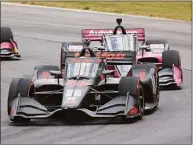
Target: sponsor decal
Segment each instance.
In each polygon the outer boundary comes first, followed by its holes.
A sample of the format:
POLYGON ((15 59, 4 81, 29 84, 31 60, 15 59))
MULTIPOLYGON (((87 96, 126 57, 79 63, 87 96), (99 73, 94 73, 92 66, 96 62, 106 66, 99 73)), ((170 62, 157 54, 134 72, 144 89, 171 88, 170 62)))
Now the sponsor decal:
POLYGON ((69 89, 71 90, 67 90, 65 96, 66 97, 71 97, 73 93, 73 89, 69 89))
MULTIPOLYGON (((88 30, 88 36, 101 36, 107 34, 113 34, 113 30, 88 30)), ((138 33, 138 31, 132 30, 126 30, 126 33, 138 33)), ((121 34, 122 32, 122 30, 117 30, 117 34, 121 34)))
MULTIPOLYGON (((86 58, 76 59, 77 58, 73 59, 72 60, 73 63, 78 63, 82 62, 87 63, 93 63, 95 61, 92 59, 86 58)), ((75 56, 77 56, 77 53, 75 53, 75 56)), ((79 53, 78 54, 79 56, 79 53)))
POLYGON ((100 53, 102 52, 97 52, 96 55, 98 57, 102 57, 106 59, 124 59, 126 56, 126 54, 122 53, 114 53, 108 52, 104 52, 100 53))
POLYGON ((82 50, 83 46, 81 45, 69 45, 69 50, 72 51, 78 51, 82 50))
POLYGON ((66 86, 69 87, 75 87, 73 86, 83 87, 87 86, 89 83, 89 81, 84 80, 84 81, 70 80, 68 82, 67 80, 66 86))
POLYGON ((76 97, 80 97, 82 95, 82 91, 79 89, 75 89, 74 91, 74 95, 72 96, 76 97))
POLYGON ((101 97, 100 93, 99 95, 95 95, 95 101, 100 101, 101 97))
POLYGON ((164 44, 150 44, 150 48, 164 48, 164 44))
POLYGON ((76 103, 76 97, 69 97, 65 99, 64 103, 70 105, 71 105, 76 103))
MULTIPOLYGON (((125 59, 126 58, 126 54, 124 53, 119 53, 105 52, 97 52, 95 53, 96 57, 102 57, 106 59, 125 59)), ((87 59, 89 58, 85 59, 74 59, 73 62, 91 62, 92 64, 93 60, 91 59, 87 59)), ((79 57, 79 52, 75 52, 74 55, 75 57, 79 57)), ((89 53, 85 53, 85 57, 89 57, 91 55, 89 53)))

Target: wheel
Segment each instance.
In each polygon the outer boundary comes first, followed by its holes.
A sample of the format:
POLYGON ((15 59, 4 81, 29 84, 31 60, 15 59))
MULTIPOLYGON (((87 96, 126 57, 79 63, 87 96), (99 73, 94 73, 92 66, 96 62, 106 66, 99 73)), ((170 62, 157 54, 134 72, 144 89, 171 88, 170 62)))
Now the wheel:
POLYGON ((159 101, 159 84, 158 69, 156 65, 154 64, 148 63, 150 64, 137 64, 132 66, 132 76, 139 77, 140 77, 141 83, 143 84, 141 84, 143 92, 142 91, 144 98, 144 102, 147 103, 149 102, 154 103, 158 103, 159 101), (155 78, 155 81, 153 81, 150 79, 150 76, 154 75, 153 76, 155 75, 156 76, 152 78, 155 78), (155 86, 151 83, 153 83, 155 82, 156 85, 157 83, 156 87, 152 87, 155 86), (156 91, 156 97, 153 92, 153 91, 156 91), (146 78, 148 77, 149 79, 146 78))
POLYGON ((181 67, 181 63, 179 51, 175 50, 167 50, 169 51, 164 51, 162 54, 162 62, 163 68, 173 68, 173 64, 174 65, 177 67, 181 67))
POLYGON ((55 71, 60 71, 59 67, 58 66, 48 65, 43 65, 39 66, 35 66, 34 71, 36 72, 34 73, 38 73, 33 75, 35 75, 37 79, 46 78, 44 77, 54 78, 54 76, 51 76, 49 73, 49 71, 52 71, 50 70, 55 71))
POLYGON ((13 41, 13 35, 12 30, 8 27, 1 27, 1 43, 4 42, 9 42, 11 38, 13 41))
MULTIPOLYGON (((20 97, 28 97, 29 88, 31 83, 31 80, 30 79, 20 78, 16 78, 12 80, 9 90, 8 97, 7 105, 8 109, 7 107, 8 116, 10 117, 11 111, 12 104, 14 100, 15 99, 19 96, 17 95, 20 94, 20 97)), ((16 118, 12 119, 10 118, 10 120, 14 122, 23 122, 30 121, 30 119, 22 118, 23 117, 19 118, 16 118)))
POLYGON ((138 77, 123 77, 125 78, 121 78, 119 85, 119 95, 122 96, 126 96, 129 91, 129 94, 133 96, 137 101, 138 99, 139 104, 138 108, 140 113, 139 117, 136 118, 142 119, 143 117, 145 106, 144 101, 144 97, 141 85, 141 83, 138 77))

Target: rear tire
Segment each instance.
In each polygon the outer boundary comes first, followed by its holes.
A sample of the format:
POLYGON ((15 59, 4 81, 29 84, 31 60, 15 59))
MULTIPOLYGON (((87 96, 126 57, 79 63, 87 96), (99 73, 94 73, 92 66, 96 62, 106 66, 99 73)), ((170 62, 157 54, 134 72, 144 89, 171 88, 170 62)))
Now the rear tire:
POLYGON ((13 38, 13 34, 11 29, 8 27, 1 27, 1 43, 4 42, 10 42, 10 38, 12 40, 15 40, 13 38))
POLYGON ((144 101, 144 96, 142 90, 141 84, 139 78, 137 77, 124 77, 123 79, 122 77, 119 83, 119 94, 122 96, 126 96, 128 91, 135 99, 139 99, 139 109, 138 107, 140 114, 140 116, 136 117, 141 120, 143 118, 145 106, 144 101), (137 87, 138 85, 139 87, 139 88, 137 87))
POLYGON ((163 63, 163 68, 173 68, 173 64, 177 67, 181 67, 181 63, 179 51, 175 50, 167 50, 169 51, 165 51, 162 53, 163 63))
MULTIPOLYGON (((20 97, 28 97, 28 91, 31 83, 31 79, 20 78, 16 78, 14 79, 13 79, 10 86, 8 96, 7 105, 8 109, 7 107, 8 116, 10 117, 11 112, 12 104, 15 98, 16 99, 20 93, 20 97)), ((20 117, 21 118, 16 118, 12 119, 10 118, 10 120, 14 122, 18 122, 22 123, 23 122, 27 122, 31 120, 29 119, 28 119, 20 117)))

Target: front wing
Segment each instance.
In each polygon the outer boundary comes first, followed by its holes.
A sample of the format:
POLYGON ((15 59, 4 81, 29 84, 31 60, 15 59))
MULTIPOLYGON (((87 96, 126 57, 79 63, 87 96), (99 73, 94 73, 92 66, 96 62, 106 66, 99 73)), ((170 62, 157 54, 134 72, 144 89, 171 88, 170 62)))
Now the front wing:
MULTIPOLYGON (((70 109, 66 108, 59 107, 56 110, 49 112, 47 108, 35 100, 31 98, 27 97, 18 97, 13 101, 11 110, 10 119, 10 120, 14 120, 14 118, 20 117, 24 118, 33 119, 38 119, 49 118, 53 116, 55 114, 59 112, 64 112, 70 109)), ((131 96, 125 97, 127 96, 118 96, 113 99, 100 107, 95 111, 90 111, 89 109, 85 108, 78 108, 75 110, 83 112, 89 116, 92 117, 112 117, 123 116, 127 116, 127 118, 133 118, 140 115, 139 113, 132 115, 128 115, 130 110, 132 106, 136 104, 136 100, 131 96)))
POLYGON ((162 87, 172 86, 173 85, 179 87, 182 85, 183 79, 183 73, 181 68, 173 66, 173 68, 166 68, 159 71, 159 85, 162 87))

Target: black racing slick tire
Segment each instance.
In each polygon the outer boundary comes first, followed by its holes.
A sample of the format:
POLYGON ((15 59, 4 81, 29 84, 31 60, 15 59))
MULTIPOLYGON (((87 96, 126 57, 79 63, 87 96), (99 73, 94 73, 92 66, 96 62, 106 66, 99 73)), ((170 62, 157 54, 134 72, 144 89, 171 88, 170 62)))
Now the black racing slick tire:
POLYGON ((167 50, 169 51, 164 51, 162 54, 163 68, 173 68, 173 65, 178 66, 176 67, 181 67, 181 63, 179 51, 175 50, 167 50))
POLYGON ((40 66, 35 66, 34 70, 37 74, 36 75, 37 77, 35 78, 39 79, 43 78, 43 73, 42 75, 43 72, 56 71, 60 71, 59 67, 58 66, 48 65, 42 65, 40 66))
POLYGON ((13 34, 11 29, 8 27, 1 27, 1 43, 4 42, 9 42, 11 38, 11 40, 15 40, 13 38, 13 34))
POLYGON ((140 114, 137 118, 141 120, 143 117, 145 108, 144 97, 142 90, 141 83, 138 77, 125 77, 121 78, 121 79, 119 83, 119 95, 122 96, 126 96, 127 94, 127 92, 130 92, 128 93, 134 97, 134 98, 138 100, 139 98, 139 110, 140 114))
MULTIPOLYGON (((28 97, 29 88, 31 84, 31 79, 19 78, 14 78, 11 82, 9 89, 7 104, 7 108, 8 116, 10 116, 11 112, 12 105, 13 101, 19 96, 20 93, 20 97, 28 97)), ((19 118, 9 119, 14 122, 18 122, 22 123, 23 122, 27 122, 31 120, 29 119, 24 118, 20 117, 22 118, 19 118)))

